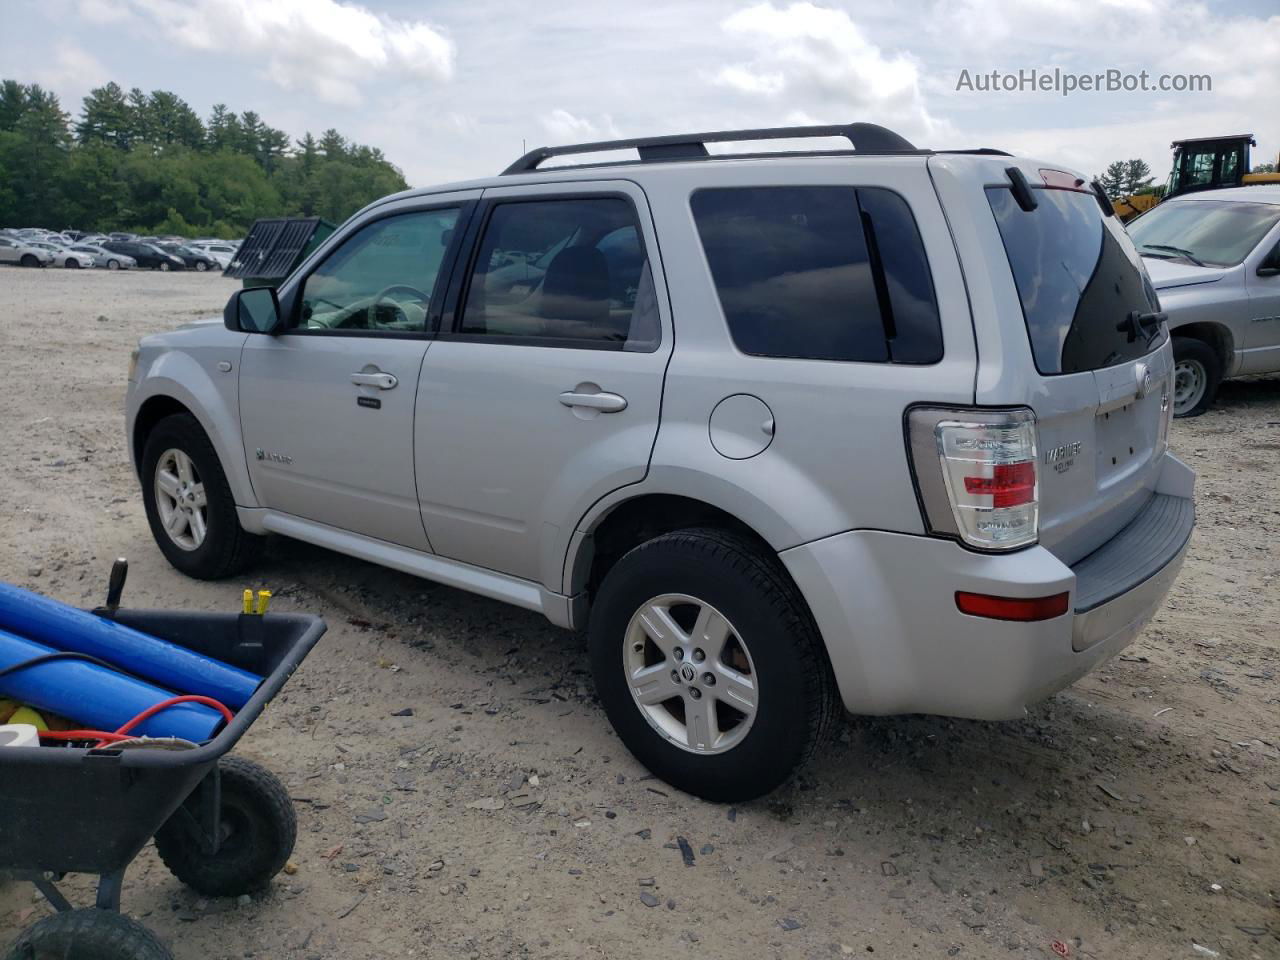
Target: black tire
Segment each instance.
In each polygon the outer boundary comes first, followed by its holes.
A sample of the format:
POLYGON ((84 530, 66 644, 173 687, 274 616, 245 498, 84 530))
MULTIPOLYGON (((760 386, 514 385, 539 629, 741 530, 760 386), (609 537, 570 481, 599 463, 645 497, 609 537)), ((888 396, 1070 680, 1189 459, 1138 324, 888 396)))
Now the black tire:
POLYGON ((20 259, 20 265, 27 268, 36 267, 40 265, 39 259, 34 254, 25 254, 20 259))
POLYGON ((64 269, 79 269, 81 266, 78 260, 70 258, 64 264, 64 269))
POLYGON ((174 414, 158 422, 148 436, 143 450, 141 476, 145 510, 155 541, 166 558, 175 568, 191 577, 208 580, 222 579, 243 570, 260 555, 265 538, 247 532, 240 526, 232 493, 213 446, 198 421, 191 414, 174 414), (180 450, 190 457, 205 490, 207 531, 204 541, 194 549, 184 549, 173 540, 164 527, 156 497, 155 486, 156 468, 162 454, 169 449, 180 450))
POLYGON ((207 271, 208 267, 207 263, 203 261, 197 261, 196 265, 196 270, 199 272, 203 272, 207 271))
MULTIPOLYGON (((292 802, 283 784, 269 771, 255 763, 232 755, 220 759, 223 837, 219 852, 211 857, 202 851, 199 837, 192 832, 185 818, 173 817, 155 835, 155 845, 160 858, 177 879, 206 896, 236 896, 262 890, 285 865, 293 850, 296 838, 296 818, 292 802)), ((199 791, 188 800, 193 815, 199 817, 199 791)))
POLYGON ((140 924, 115 912, 96 909, 77 909, 46 917, 23 932, 5 955, 5 960, 173 960, 172 954, 152 933, 140 924))
POLYGON ((776 558, 749 539, 720 529, 686 529, 658 537, 631 550, 610 569, 593 602, 589 626, 590 655, 597 690, 609 719, 624 744, 651 772, 681 790, 715 802, 746 801, 774 790, 815 753, 841 711, 834 679, 820 636, 805 603, 776 558), (729 620, 749 654, 758 691, 754 720, 738 744, 718 753, 693 753, 657 732, 633 698, 623 657, 628 625, 643 604, 665 594, 686 594, 712 606, 729 620))
POLYGON ((1203 377, 1203 392, 1198 400, 1185 409, 1180 410, 1176 404, 1178 373, 1175 372, 1175 416, 1182 418, 1196 417, 1205 412, 1211 405, 1216 397, 1222 379, 1222 361, 1215 350, 1203 341, 1189 337, 1174 336, 1172 343, 1176 371, 1179 366, 1188 368, 1190 373, 1203 377))

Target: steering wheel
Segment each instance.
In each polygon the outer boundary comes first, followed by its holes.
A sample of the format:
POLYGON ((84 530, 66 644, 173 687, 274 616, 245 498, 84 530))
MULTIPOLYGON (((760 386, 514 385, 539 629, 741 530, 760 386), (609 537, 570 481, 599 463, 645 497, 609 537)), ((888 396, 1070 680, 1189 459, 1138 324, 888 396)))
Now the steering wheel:
POLYGON ((371 301, 367 309, 366 328, 371 329, 375 328, 376 311, 379 304, 393 292, 404 292, 410 294, 425 306, 429 303, 429 296, 411 285, 405 284, 392 284, 381 290, 371 301))

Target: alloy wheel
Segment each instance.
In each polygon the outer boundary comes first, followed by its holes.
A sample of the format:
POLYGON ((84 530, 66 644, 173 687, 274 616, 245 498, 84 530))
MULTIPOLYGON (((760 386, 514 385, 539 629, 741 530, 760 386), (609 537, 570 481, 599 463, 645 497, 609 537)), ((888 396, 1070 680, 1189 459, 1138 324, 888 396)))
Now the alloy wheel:
POLYGON ((159 457, 155 470, 154 489, 157 509, 164 529, 171 541, 183 550, 194 551, 204 543, 208 532, 207 496, 203 482, 190 456, 180 449, 170 448, 159 457))
POLYGON ((758 710, 758 680, 751 656, 739 632, 722 613, 705 601, 683 594, 665 594, 644 602, 632 617, 624 634, 624 667, 633 700, 651 726, 674 745, 700 755, 720 754, 738 745, 751 729, 758 710))

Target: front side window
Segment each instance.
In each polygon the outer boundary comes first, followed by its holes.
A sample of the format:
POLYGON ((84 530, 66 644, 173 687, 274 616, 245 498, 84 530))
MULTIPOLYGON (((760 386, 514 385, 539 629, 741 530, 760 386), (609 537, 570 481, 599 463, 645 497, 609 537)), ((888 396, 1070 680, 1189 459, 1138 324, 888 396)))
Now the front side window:
POLYGON ((425 333, 432 294, 459 212, 458 207, 398 214, 372 222, 345 239, 304 281, 301 293, 301 309, 296 328, 302 330, 363 330, 393 333, 425 333))
POLYGON ((660 336, 655 287, 632 204, 621 197, 583 197, 566 199, 514 201, 495 205, 485 227, 467 290, 458 333, 462 335, 504 338, 541 345, 640 351, 656 350, 660 336))
POLYGON ((940 322, 927 256, 909 206, 901 196, 886 189, 837 186, 703 188, 691 197, 691 209, 734 345, 746 354, 767 357, 872 362, 933 363, 943 356, 940 322))

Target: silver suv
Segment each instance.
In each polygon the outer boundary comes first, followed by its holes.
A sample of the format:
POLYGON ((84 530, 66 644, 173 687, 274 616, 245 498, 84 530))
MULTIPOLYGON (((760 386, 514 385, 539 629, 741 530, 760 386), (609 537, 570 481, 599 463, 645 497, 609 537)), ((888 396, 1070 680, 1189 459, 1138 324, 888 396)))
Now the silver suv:
POLYGON ((558 626, 586 630, 598 694, 621 739, 650 770, 688 792, 723 801, 767 793, 815 750, 840 707, 861 714, 931 713, 985 719, 1013 718, 1124 648, 1156 611, 1180 566, 1193 525, 1193 473, 1168 452, 1173 363, 1167 330, 1141 260, 1103 197, 1074 173, 994 151, 923 151, 879 126, 859 124, 665 137, 534 150, 496 178, 395 194, 357 213, 279 286, 238 291, 222 318, 142 340, 129 381, 128 437, 155 540, 174 567, 200 578, 236 572, 274 532, 541 612, 558 626), (854 148, 812 153, 710 154, 707 143, 840 136, 854 148), (636 160, 566 165, 566 157, 627 148, 636 160))

